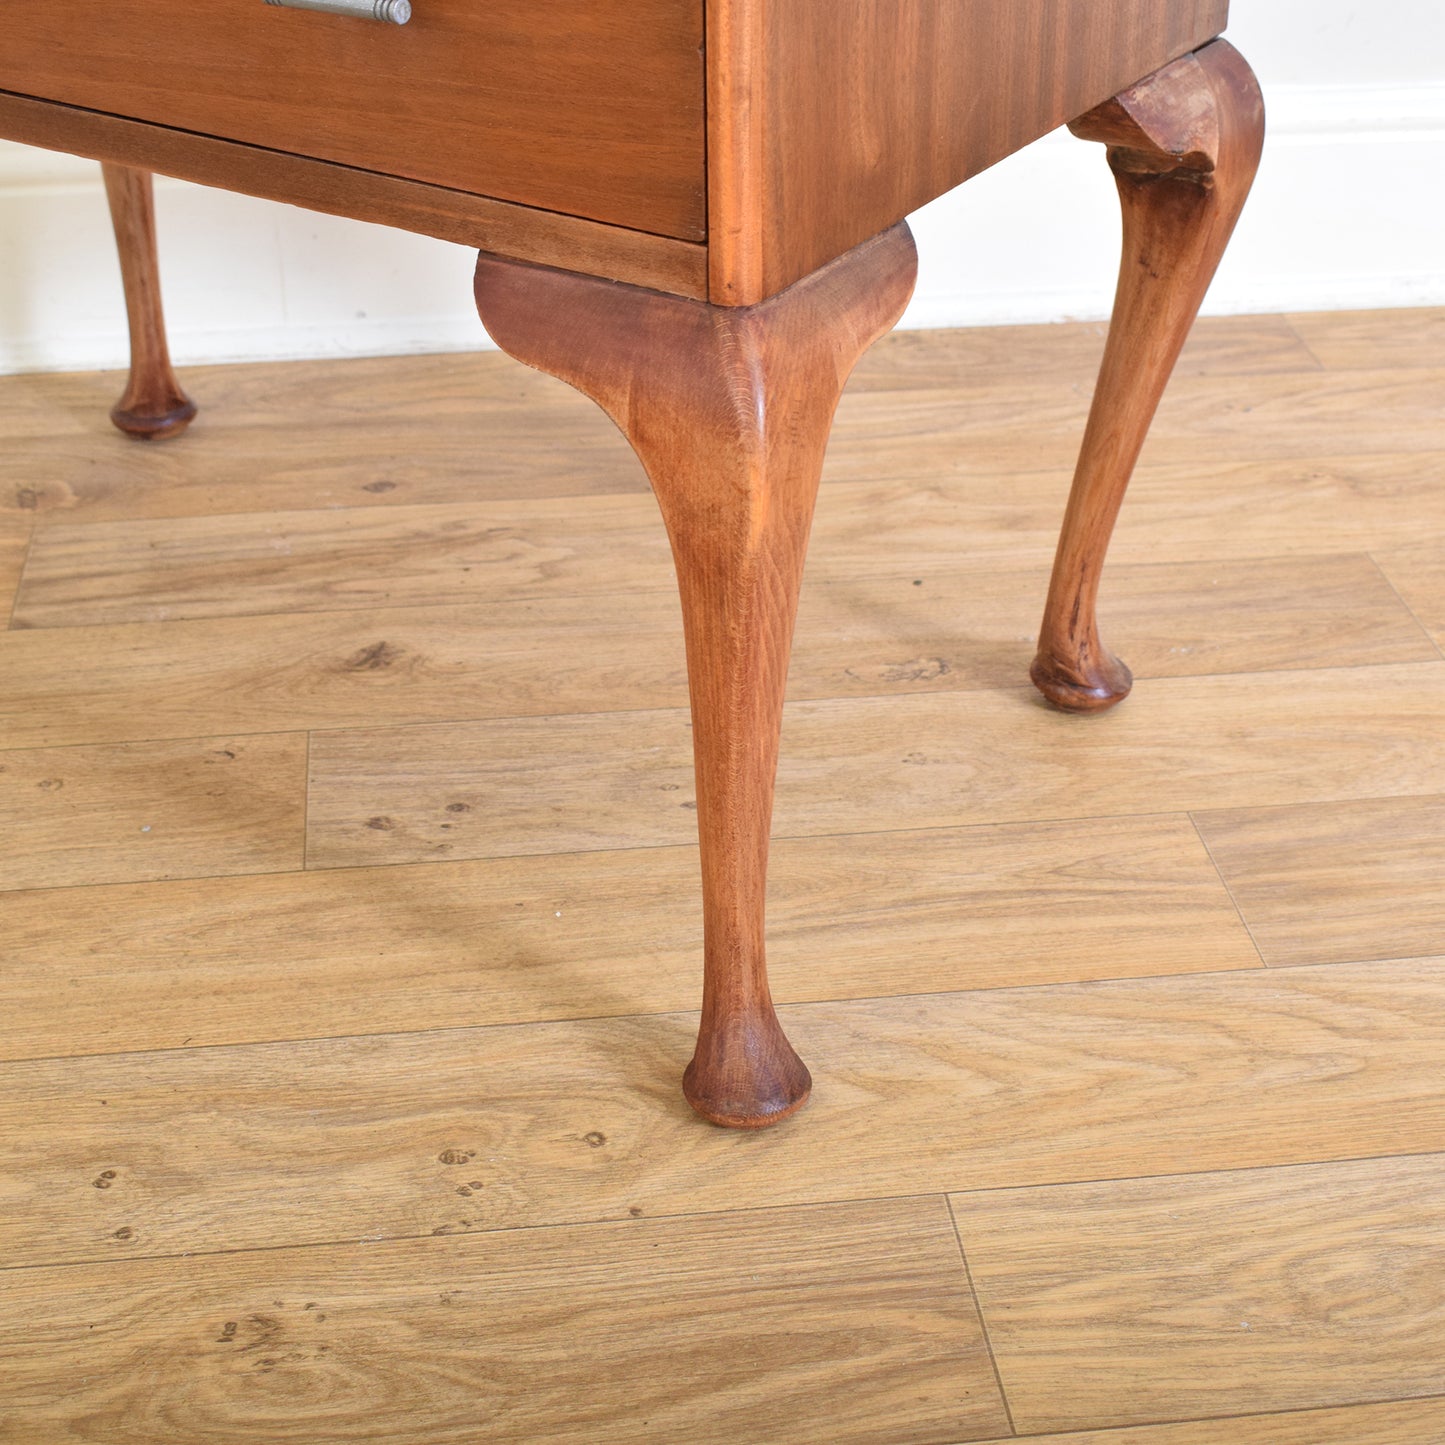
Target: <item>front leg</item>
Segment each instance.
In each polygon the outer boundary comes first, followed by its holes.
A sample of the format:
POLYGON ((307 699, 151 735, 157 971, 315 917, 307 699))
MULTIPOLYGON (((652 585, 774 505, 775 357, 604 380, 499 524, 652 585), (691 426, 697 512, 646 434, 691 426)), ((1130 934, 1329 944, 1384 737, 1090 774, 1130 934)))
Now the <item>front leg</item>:
POLYGON ((901 223, 767 301, 746 308, 728 308, 491 256, 479 258, 475 292, 482 321, 499 346, 520 360, 559 377, 598 401, 628 438, 648 473, 670 536, 682 600, 692 710, 704 905, 704 979, 701 1027, 683 1091, 697 1113, 718 1124, 755 1128, 783 1118, 805 1102, 812 1082, 777 1021, 767 982, 764 942, 766 868, 784 688, 806 546, 828 434, 842 388, 861 353, 898 320, 912 290, 917 262, 911 235, 901 223))
POLYGON ((1046 698, 1067 711, 1098 711, 1121 701, 1133 685, 1130 671, 1100 641, 1095 610, 1100 574, 1119 507, 1165 386, 1249 192, 1263 146, 1263 104, 1252 72, 1237 51, 1221 39, 1171 64, 1070 125, 1075 135, 1108 145, 1108 160, 1117 180, 1123 211, 1123 255, 1113 319, 1063 526, 1031 678, 1046 698))

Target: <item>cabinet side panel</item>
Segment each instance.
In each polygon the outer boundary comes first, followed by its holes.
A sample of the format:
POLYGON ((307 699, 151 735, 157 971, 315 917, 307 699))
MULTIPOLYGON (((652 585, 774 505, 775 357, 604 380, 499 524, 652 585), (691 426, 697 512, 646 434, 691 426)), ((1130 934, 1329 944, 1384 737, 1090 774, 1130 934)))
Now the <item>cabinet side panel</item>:
MULTIPOLYGON (((752 104, 762 103, 764 190, 757 208, 763 235, 759 294, 728 295, 729 301, 750 301, 780 289, 997 161, 1219 34, 1227 21, 1228 0, 829 0, 825 5, 803 0, 747 0, 760 18, 761 61, 754 61, 752 104)), ((712 227, 727 224, 714 190, 712 227)), ((728 100, 709 88, 712 107, 728 100)))

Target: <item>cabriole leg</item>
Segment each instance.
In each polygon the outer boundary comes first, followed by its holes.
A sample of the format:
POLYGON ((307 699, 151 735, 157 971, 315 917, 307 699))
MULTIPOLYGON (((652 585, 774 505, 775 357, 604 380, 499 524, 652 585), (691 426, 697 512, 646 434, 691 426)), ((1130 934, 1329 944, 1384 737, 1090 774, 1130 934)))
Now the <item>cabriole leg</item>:
POLYGON ((164 439, 183 432, 197 411, 180 386, 170 363, 162 308, 157 255, 151 173, 107 163, 102 168, 119 254, 128 316, 131 351, 131 371, 125 392, 110 414, 115 425, 126 434, 142 440, 164 439))
POLYGON ((1060 539, 1031 678, 1046 698, 1063 709, 1086 712, 1106 709, 1126 697, 1133 682, 1129 670, 1100 640, 1095 610, 1100 574, 1119 507, 1165 386, 1249 192, 1263 145, 1264 111, 1256 79, 1239 53, 1222 39, 1182 58, 1071 124, 1074 135, 1105 143, 1123 208, 1123 255, 1112 323, 1060 539))
POLYGON ((901 224, 768 300, 747 308, 728 308, 485 255, 479 259, 475 289, 482 322, 504 351, 571 384, 600 403, 628 438, 647 471, 669 532, 682 600, 692 709, 704 907, 704 985, 700 1032, 683 1090, 697 1113, 716 1123, 746 1128, 772 1124, 800 1107, 810 1091, 809 1073, 784 1036, 770 999, 764 951, 765 881, 784 686, 806 546, 828 433, 842 387, 861 353, 896 322, 912 290, 917 262, 910 233, 901 224))

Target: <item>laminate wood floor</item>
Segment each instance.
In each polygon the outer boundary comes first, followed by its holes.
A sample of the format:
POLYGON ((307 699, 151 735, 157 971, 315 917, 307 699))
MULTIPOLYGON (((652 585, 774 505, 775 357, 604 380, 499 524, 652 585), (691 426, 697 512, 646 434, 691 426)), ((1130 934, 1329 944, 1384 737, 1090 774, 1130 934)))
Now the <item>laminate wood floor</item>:
POLYGON ((807 1110, 759 1136, 710 1129, 680 1099, 699 991, 700 908, 679 612, 658 512, 628 448, 587 401, 495 354, 195 369, 185 377, 203 412, 185 438, 143 447, 108 428, 117 375, 6 377, 0 388, 0 1024, 0 1439, 10 1445, 661 1442, 941 1445, 1047 1438, 1059 1445, 1441 1445, 1445 1417, 1445 310, 1205 320, 1195 331, 1142 461, 1103 589, 1105 632, 1139 677, 1133 697, 1102 718, 1065 717, 1039 704, 1025 675, 1102 326, 898 334, 866 357, 843 402, 819 506, 785 719, 770 908, 775 993, 817 1085, 807 1110))

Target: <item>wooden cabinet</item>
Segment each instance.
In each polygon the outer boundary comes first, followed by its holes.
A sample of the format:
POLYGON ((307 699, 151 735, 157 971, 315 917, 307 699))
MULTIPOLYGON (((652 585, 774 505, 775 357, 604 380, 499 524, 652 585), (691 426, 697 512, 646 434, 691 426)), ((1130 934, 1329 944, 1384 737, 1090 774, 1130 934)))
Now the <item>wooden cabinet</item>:
POLYGON ((706 0, 417 0, 406 26, 276 7, 259 0, 45 0, 8 15, 0 66, 0 134, 400 226, 507 255, 623 279, 725 305, 755 304, 1021 147, 1221 32, 1228 0, 706 0), (64 104, 28 113, 20 96, 64 104))

